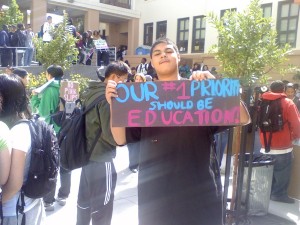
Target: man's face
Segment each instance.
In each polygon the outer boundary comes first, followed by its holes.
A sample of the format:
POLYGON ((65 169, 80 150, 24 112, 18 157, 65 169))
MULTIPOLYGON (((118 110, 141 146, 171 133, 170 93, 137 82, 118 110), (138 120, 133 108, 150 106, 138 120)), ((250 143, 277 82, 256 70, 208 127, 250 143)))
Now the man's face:
POLYGON ((285 92, 287 96, 289 99, 293 99, 295 96, 295 92, 294 88, 287 88, 285 92))
POLYGON ((168 76, 177 76, 178 74, 178 65, 180 58, 179 54, 177 54, 177 53, 172 45, 164 43, 160 43, 153 48, 153 51, 151 61, 152 65, 155 69, 158 75, 160 80, 162 79, 162 74, 165 78, 166 74, 168 76))

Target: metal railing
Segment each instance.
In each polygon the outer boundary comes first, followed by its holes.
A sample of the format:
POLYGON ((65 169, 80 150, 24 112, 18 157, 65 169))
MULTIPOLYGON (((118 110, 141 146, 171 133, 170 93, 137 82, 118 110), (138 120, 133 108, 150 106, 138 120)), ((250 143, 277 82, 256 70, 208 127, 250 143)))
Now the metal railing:
POLYGON ((16 67, 20 66, 24 66, 24 58, 26 50, 27 49, 33 49, 32 55, 32 59, 30 63, 30 65, 32 64, 36 64, 36 52, 34 48, 26 47, 1 47, 0 45, 0 67, 2 66, 1 63, 2 62, 1 57, 3 57, 3 55, 5 55, 4 57, 9 57, 10 66, 16 66, 16 67), (2 49, 8 49, 12 51, 8 52, 3 53, 2 49))

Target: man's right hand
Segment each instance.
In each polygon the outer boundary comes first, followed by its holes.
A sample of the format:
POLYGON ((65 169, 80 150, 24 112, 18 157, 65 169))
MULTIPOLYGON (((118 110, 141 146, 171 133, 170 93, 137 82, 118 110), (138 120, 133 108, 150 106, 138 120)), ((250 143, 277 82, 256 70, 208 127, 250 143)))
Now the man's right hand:
POLYGON ((112 80, 108 80, 106 88, 106 94, 105 92, 107 102, 110 104, 111 104, 111 101, 112 97, 118 97, 117 92, 117 84, 116 82, 112 80))

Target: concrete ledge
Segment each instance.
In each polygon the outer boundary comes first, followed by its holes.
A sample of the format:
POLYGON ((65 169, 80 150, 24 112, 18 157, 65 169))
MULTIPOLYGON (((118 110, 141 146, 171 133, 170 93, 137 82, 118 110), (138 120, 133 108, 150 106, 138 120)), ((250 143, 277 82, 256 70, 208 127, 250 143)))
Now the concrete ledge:
MULTIPOLYGON (((73 65, 67 70, 63 72, 65 72, 64 79, 69 79, 71 74, 79 74, 90 79, 97 80, 98 80, 98 78, 96 72, 98 67, 96 66, 77 65, 73 65)), ((19 67, 25 69, 28 71, 28 72, 34 74, 32 75, 37 75, 45 71, 45 70, 46 69, 41 66, 32 66, 28 67, 19 67)), ((0 67, 0 71, 2 71, 1 73, 5 71, 5 67, 0 67)))

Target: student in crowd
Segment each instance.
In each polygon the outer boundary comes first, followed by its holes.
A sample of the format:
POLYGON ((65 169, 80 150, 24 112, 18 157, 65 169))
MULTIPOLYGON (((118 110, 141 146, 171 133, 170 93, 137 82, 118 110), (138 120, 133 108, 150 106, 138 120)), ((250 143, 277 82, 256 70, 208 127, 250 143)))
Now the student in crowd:
MULTIPOLYGON (((48 86, 46 86, 44 90, 37 92, 36 89, 32 91, 31 104, 33 112, 38 114, 45 119, 48 124, 53 124, 54 129, 57 134, 61 128, 52 120, 51 115, 57 112, 59 107, 60 100, 59 95, 60 97, 60 82, 64 74, 63 70, 60 66, 56 65, 52 65, 47 68, 46 73, 47 82, 48 86)), ((55 194, 55 189, 51 191, 48 195, 44 197, 45 209, 47 211, 54 211, 54 204, 55 200, 62 206, 66 205, 66 200, 69 196, 71 184, 71 171, 66 170, 60 166, 60 178, 61 186, 58 192, 57 199, 54 198, 55 194)))
POLYGON ((16 48, 14 46, 17 44, 13 44, 12 41, 14 35, 17 29, 17 26, 13 24, 14 25, 9 26, 9 31, 8 36, 9 34, 10 45, 12 48, 11 47, 12 59, 12 64, 9 65, 11 66, 16 66, 16 48))
POLYGON ((136 68, 135 67, 131 67, 130 73, 128 75, 128 81, 126 82, 134 82, 134 78, 136 74, 136 68))
POLYGON ((17 29, 13 34, 11 40, 11 46, 16 47, 15 49, 17 61, 17 66, 23 66, 23 58, 26 48, 25 50, 27 39, 27 37, 24 30, 25 30, 24 24, 20 23, 18 24, 17 25, 17 29))
POLYGON ((43 42, 48 42, 52 41, 53 37, 53 34, 52 33, 54 29, 54 24, 52 22, 52 16, 47 16, 47 20, 43 25, 43 35, 42 33, 43 42))
POLYGON ((2 30, 0 30, 0 56, 1 60, 0 63, 1 67, 5 67, 13 65, 12 64, 12 56, 11 49, 6 47, 10 47, 10 39, 9 35, 8 26, 6 25, 2 25, 2 30))
POLYGON ((288 98, 292 100, 295 104, 299 112, 300 108, 300 101, 298 97, 296 95, 296 90, 298 89, 296 89, 294 84, 293 83, 290 83, 286 84, 285 94, 286 94, 288 98))
POLYGON ((21 68, 13 68, 12 73, 20 77, 22 81, 23 85, 24 83, 25 88, 27 87, 29 80, 28 72, 25 69, 21 68))
MULTIPOLYGON (((271 83, 270 88, 270 92, 262 93, 262 99, 271 100, 280 99, 282 111, 283 129, 279 131, 272 133, 272 137, 270 147, 270 151, 268 152, 265 151, 265 147, 264 136, 262 132, 260 132, 260 138, 262 145, 261 152, 271 157, 274 161, 274 167, 271 194, 270 200, 286 203, 294 203, 294 199, 290 198, 287 191, 289 184, 291 172, 293 154, 292 156, 293 146, 292 141, 300 138, 300 116, 296 106, 292 100, 288 98, 284 92, 285 90, 285 85, 282 81, 278 80, 271 83)), ((267 137, 269 137, 269 132, 267 132, 267 137)))
MULTIPOLYGON (((23 123, 15 124, 22 119, 30 119, 22 112, 25 112, 28 104, 25 88, 20 78, 15 75, 0 75, 0 94, 2 98, 2 110, 0 113, 0 120, 5 122, 11 130, 11 138, 12 136, 11 145, 12 149, 11 160, 11 165, 8 179, 6 184, 2 187, 3 193, 3 212, 4 218, 3 220, 4 224, 21 224, 23 215, 19 214, 17 218, 16 211, 16 207, 22 185, 26 182, 28 174, 30 160, 31 146, 31 137, 28 123, 23 123)), ((26 224, 35 225, 42 225, 45 217, 45 213, 43 205, 42 199, 32 199, 25 196, 25 206, 24 210, 26 217, 26 224)))
POLYGON ((194 63, 192 69, 192 71, 196 71, 200 70, 200 65, 198 63, 194 63))
POLYGON ((189 65, 188 65, 186 60, 182 60, 182 63, 179 67, 179 73, 182 78, 189 78, 191 74, 189 65))
MULTIPOLYGON (((5 123, 0 120, 0 191, 3 184, 4 185, 7 181, 9 173, 11 161, 11 153, 10 136, 10 132, 8 127, 5 123)), ((1 116, 3 100, 1 93, 0 95, 0 114, 1 116)))
POLYGON ((91 65, 91 61, 93 56, 95 47, 94 44, 93 40, 90 35, 89 32, 84 32, 82 35, 82 47, 81 51, 82 57, 81 57, 79 62, 80 64, 91 65))
MULTIPOLYGON (((87 145, 91 146, 100 125, 102 130, 101 135, 96 144, 88 164, 82 168, 79 189, 77 207, 77 225, 89 225, 91 219, 93 225, 110 225, 112 217, 114 197, 114 191, 116 186, 117 174, 114 166, 113 159, 116 155, 116 143, 112 135, 110 127, 110 107, 105 98, 92 110, 87 113, 85 118, 86 126, 87 145)), ((105 95, 105 90, 108 80, 112 80, 117 83, 122 82, 126 82, 128 77, 129 67, 123 62, 120 61, 109 64, 105 72, 104 77, 98 77, 104 82, 96 81, 91 81, 84 96, 83 97, 85 106, 91 104, 96 98, 105 95)))
POLYGON ((97 66, 107 66, 109 63, 109 50, 108 45, 106 41, 106 40, 101 37, 100 32, 99 30, 94 30, 93 34, 93 38, 94 44, 97 50, 97 66), (96 44, 97 43, 99 44, 96 44))
POLYGON ((143 73, 145 76, 147 73, 149 64, 148 66, 147 61, 147 59, 146 58, 142 58, 141 61, 141 62, 136 68, 137 73, 143 73))
POLYGON ((30 66, 33 58, 34 48, 33 40, 34 34, 32 31, 31 25, 29 23, 25 31, 26 39, 25 46, 26 48, 24 58, 24 66, 30 66))
MULTIPOLYGON (((137 128, 111 127, 113 135, 117 144, 122 145, 132 142, 140 141, 140 154, 139 169, 138 192, 138 203, 139 225, 147 225, 151 224, 160 225, 184 225, 182 224, 195 225, 201 224, 210 225, 222 225, 222 194, 220 188, 220 180, 219 171, 215 171, 215 174, 210 173, 210 151, 212 143, 212 135, 229 127, 210 126, 206 127, 182 127, 147 127, 137 128)), ((178 48, 169 38, 163 38, 155 41, 150 51, 151 62, 156 71, 160 81, 171 81, 183 79, 179 76, 178 65, 180 58, 178 48)), ((117 96, 117 82, 109 80, 106 90, 106 97, 108 102, 111 103, 112 98, 117 96)), ((193 73, 191 79, 200 80, 215 78, 207 71, 198 71, 193 73)), ((250 123, 250 117, 245 107, 241 104, 240 125, 250 123)), ((212 160, 216 163, 216 157, 212 160)))
POLYGON ((134 82, 145 82, 146 80, 145 75, 142 73, 136 73, 134 77, 134 82))

